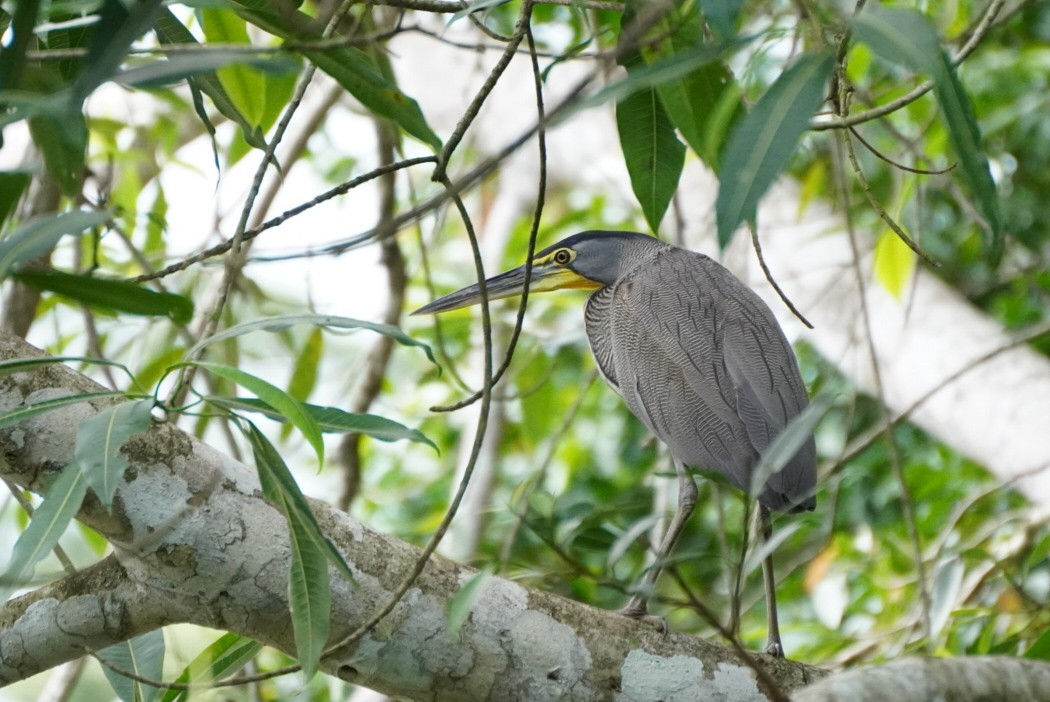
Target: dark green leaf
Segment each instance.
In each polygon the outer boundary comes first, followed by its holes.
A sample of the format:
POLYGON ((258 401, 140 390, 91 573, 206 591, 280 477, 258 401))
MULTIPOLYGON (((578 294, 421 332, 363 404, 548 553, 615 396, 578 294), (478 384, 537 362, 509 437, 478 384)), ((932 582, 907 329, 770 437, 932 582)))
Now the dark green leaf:
POLYGON ((633 189, 651 230, 657 233, 664 215, 677 188, 685 159, 685 147, 677 138, 674 127, 663 108, 655 90, 650 88, 634 93, 617 104, 616 117, 621 146, 633 189))
POLYGON ((128 465, 127 460, 121 455, 120 450, 130 437, 149 428, 153 403, 152 399, 124 403, 107 408, 96 415, 82 422, 78 428, 74 453, 75 460, 90 486, 102 504, 109 509, 114 494, 128 465))
POLYGON ((31 117, 28 122, 34 144, 40 149, 49 174, 58 184, 65 195, 73 197, 79 193, 84 172, 88 133, 84 115, 77 109, 66 109, 57 114, 47 112, 31 117))
MULTIPOLYGON (((160 681, 163 677, 163 665, 165 650, 163 631, 158 629, 151 632, 103 649, 96 654, 121 670, 125 670, 147 679, 160 681)), ((159 695, 160 689, 150 686, 127 677, 103 664, 102 669, 114 691, 125 702, 149 702, 159 695)))
POLYGON ((739 224, 746 219, 753 217, 759 200, 788 164, 803 133, 807 130, 810 118, 825 96, 826 84, 833 66, 833 55, 825 51, 803 56, 774 82, 751 111, 737 125, 731 135, 723 155, 719 190, 716 202, 718 238, 721 247, 725 249, 739 224))
MULTIPOLYGON (((437 450, 436 445, 420 432, 383 417, 369 414, 350 413, 335 407, 320 406, 304 403, 305 408, 325 433, 346 433, 351 432, 363 434, 379 440, 389 442, 401 440, 407 440, 425 444, 437 450)), ((235 398, 227 397, 207 396, 207 400, 212 403, 233 410, 258 412, 278 421, 287 421, 278 411, 259 399, 240 397, 235 398)))
POLYGON ((187 365, 194 365, 237 384, 251 391, 299 430, 315 450, 319 465, 324 463, 324 446, 321 429, 302 403, 278 387, 258 377, 234 367, 202 361, 190 361, 187 365))
MULTIPOLYGON (((203 72, 188 78, 192 87, 208 96, 218 111, 238 125, 246 142, 256 149, 265 150, 267 146, 263 136, 256 125, 251 124, 240 111, 226 91, 215 72, 203 72)), ((185 26, 166 8, 162 8, 155 21, 154 30, 161 44, 187 44, 198 45, 197 41, 185 26)), ((211 122, 202 109, 197 112, 208 127, 211 122)))
POLYGON ((79 210, 55 215, 46 215, 25 222, 9 237, 0 242, 0 280, 6 278, 13 267, 21 263, 32 260, 52 250, 62 236, 69 234, 78 235, 109 220, 111 215, 105 211, 84 211, 79 210))
POLYGON ((6 220, 12 211, 31 179, 31 174, 27 172, 11 171, 0 173, 0 225, 6 220))
POLYGON ((89 357, 75 356, 41 356, 32 358, 18 358, 0 361, 0 376, 15 372, 30 371, 40 367, 57 363, 76 362, 114 367, 120 369, 130 378, 131 374, 127 367, 119 363, 102 359, 94 359, 89 357))
POLYGON ((1028 649, 1024 654, 1024 658, 1043 661, 1050 662, 1050 628, 1042 633, 1039 637, 1028 649))
POLYGON ((346 578, 348 582, 354 583, 354 574, 339 551, 323 533, 289 469, 270 441, 250 422, 246 422, 247 426, 246 434, 251 445, 264 495, 277 507, 282 510, 289 522, 295 521, 300 522, 301 534, 308 533, 313 541, 325 552, 328 559, 346 578))
MULTIPOLYGON (((720 163, 718 158, 728 130, 734 120, 743 116, 744 111, 739 88, 721 57, 717 56, 698 65, 676 79, 663 82, 656 86, 660 99, 670 119, 696 154, 717 174, 720 163)), ((645 42, 640 54, 647 64, 652 65, 672 59, 676 56, 698 52, 702 55, 711 49, 705 45, 704 26, 695 4, 686 3, 677 6, 650 30, 654 40, 645 42)))
MULTIPOLYGON (((364 52, 352 47, 318 49, 303 48, 302 53, 319 68, 331 76, 367 108, 380 116, 390 119, 408 133, 438 151, 441 147, 441 141, 428 124, 418 104, 381 75, 373 60, 364 52)), ((278 37, 290 40, 307 42, 319 38, 312 28, 314 20, 301 12, 277 12, 262 4, 248 0, 234 0, 238 13, 250 22, 278 37)))
POLYGON ((986 155, 981 147, 981 136, 972 105, 941 45, 935 29, 923 14, 904 8, 888 8, 872 4, 850 21, 855 35, 883 59, 929 75, 933 81, 934 91, 945 117, 951 142, 960 160, 963 174, 993 235, 993 247, 997 252, 1001 245, 1002 226, 995 183, 991 175, 986 155))
POLYGON ((725 41, 733 37, 736 32, 737 19, 744 3, 743 0, 700 0, 700 7, 707 18, 708 23, 712 30, 721 40, 725 41))
POLYGON ((33 288, 50 291, 84 304, 136 315, 167 317, 180 324, 186 324, 193 316, 193 302, 186 297, 171 293, 152 291, 139 285, 119 280, 71 274, 51 269, 45 270, 26 270, 14 273, 14 277, 33 288))
MULTIPOLYGON (((206 648, 191 662, 175 680, 179 684, 199 685, 202 691, 208 688, 210 683, 226 678, 240 670, 260 652, 264 645, 234 633, 226 633, 206 648)), ((162 702, 183 702, 190 699, 191 691, 185 690, 168 689, 162 698, 162 702)))
POLYGON ((161 5, 161 0, 140 0, 125 7, 121 0, 105 0, 84 64, 84 68, 75 84, 72 99, 73 108, 79 109, 81 103, 96 87, 112 77, 117 71, 133 42, 150 28, 154 15, 161 5))
POLYGON ((31 521, 15 543, 8 566, 0 577, 0 602, 5 602, 13 591, 31 578, 36 564, 53 549, 77 512, 86 493, 87 485, 76 465, 70 463, 48 488, 43 501, 34 511, 31 521))
POLYGON ((297 519, 288 519, 291 550, 291 561, 289 579, 289 600, 298 657, 305 679, 309 680, 317 671, 322 653, 330 633, 330 590, 327 559, 323 548, 316 540, 308 525, 297 519))

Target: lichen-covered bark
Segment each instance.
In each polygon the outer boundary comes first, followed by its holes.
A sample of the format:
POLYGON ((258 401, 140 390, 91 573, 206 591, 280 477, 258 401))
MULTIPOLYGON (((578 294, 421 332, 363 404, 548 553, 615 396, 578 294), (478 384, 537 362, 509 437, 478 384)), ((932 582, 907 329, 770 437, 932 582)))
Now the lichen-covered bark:
MULTIPOLYGON (((182 433, 171 424, 159 423, 127 444, 123 453, 130 463, 110 513, 89 498, 77 518, 111 539, 116 553, 92 568, 9 602, 0 611, 0 685, 24 678, 78 656, 173 622, 187 622, 233 631, 295 654, 287 597, 289 546, 284 518, 262 498, 254 471, 182 433)), ((496 578, 489 579, 458 632, 448 631, 446 603, 475 572, 435 556, 405 598, 369 635, 323 662, 325 671, 388 693, 419 700, 622 700, 765 699, 751 670, 728 647, 674 633, 664 637, 649 625, 496 578)), ((352 566, 356 582, 350 586, 332 570, 334 640, 363 622, 387 600, 419 555, 416 548, 372 530, 324 504, 313 503, 318 521, 352 566)), ((71 459, 78 424, 99 409, 84 402, 0 431, 0 475, 40 492, 71 459)), ((57 363, 32 372, 0 376, 0 413, 23 403, 27 398, 98 390, 94 383, 57 363)), ((821 676, 821 671, 796 663, 757 656, 784 690, 794 690, 821 676)), ((0 359, 40 354, 17 338, 0 335, 0 359)))

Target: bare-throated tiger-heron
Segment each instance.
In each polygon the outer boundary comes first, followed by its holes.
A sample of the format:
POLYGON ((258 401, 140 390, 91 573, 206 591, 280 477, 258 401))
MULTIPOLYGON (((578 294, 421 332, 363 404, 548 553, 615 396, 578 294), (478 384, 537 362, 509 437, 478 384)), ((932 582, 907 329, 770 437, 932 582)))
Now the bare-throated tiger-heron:
MULTIPOLYGON (((529 283, 530 293, 569 288, 594 289, 586 304, 585 327, 591 350, 606 381, 623 397, 633 414, 670 448, 679 482, 678 508, 657 550, 656 561, 622 613, 637 617, 647 614, 646 599, 697 501, 697 489, 688 467, 719 472, 740 490, 750 490, 752 471, 777 436, 809 404, 794 353, 768 306, 733 274, 707 256, 634 232, 588 231, 568 237, 534 255, 529 283)), ((765 540, 772 534, 768 510, 799 512, 815 508, 815 445, 811 435, 780 471, 771 475, 757 496, 765 540)), ((488 279, 485 284, 489 300, 522 294, 526 283, 526 265, 488 279)), ((412 314, 436 313, 480 303, 480 290, 476 283, 432 302, 412 314)), ((766 651, 783 656, 777 622, 771 555, 764 564, 769 634, 766 651)))

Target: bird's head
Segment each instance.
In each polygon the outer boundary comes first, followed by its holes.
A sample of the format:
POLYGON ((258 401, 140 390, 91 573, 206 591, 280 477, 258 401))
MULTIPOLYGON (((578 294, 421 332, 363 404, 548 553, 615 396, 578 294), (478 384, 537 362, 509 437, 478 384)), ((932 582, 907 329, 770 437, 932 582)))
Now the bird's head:
MULTIPOLYGON (((570 288, 594 290, 614 283, 619 276, 626 256, 640 245, 659 242, 651 237, 631 232, 587 231, 569 237, 533 255, 531 271, 528 278, 529 294, 570 288)), ((521 295, 525 291, 527 267, 525 264, 485 280, 489 300, 521 295)), ((433 314, 481 303, 479 285, 473 284, 436 300, 413 312, 412 315, 433 314)))

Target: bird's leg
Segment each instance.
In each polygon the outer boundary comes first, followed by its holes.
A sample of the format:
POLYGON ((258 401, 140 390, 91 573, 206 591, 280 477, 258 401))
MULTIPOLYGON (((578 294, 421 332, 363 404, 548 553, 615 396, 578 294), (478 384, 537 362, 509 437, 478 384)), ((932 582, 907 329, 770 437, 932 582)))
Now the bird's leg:
MULTIPOLYGON (((773 554, 771 550, 765 558, 762 565, 766 605, 768 634, 765 652, 777 658, 784 658, 784 652, 779 629, 776 599, 776 584, 773 563, 773 554)), ((760 505, 759 510, 763 544, 768 544, 772 537, 772 525, 770 512, 768 508, 760 505)))
POLYGON ((695 507, 698 497, 698 490, 693 478, 683 464, 675 457, 674 463, 678 479, 679 491, 677 509, 658 547, 653 565, 646 574, 637 592, 619 612, 633 618, 640 618, 647 615, 647 597, 652 591, 664 565, 695 507))

